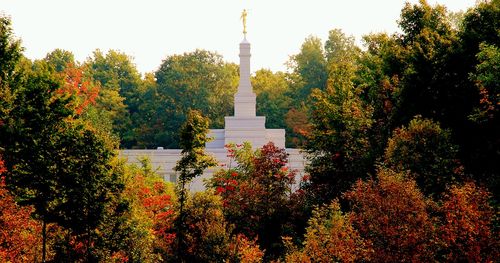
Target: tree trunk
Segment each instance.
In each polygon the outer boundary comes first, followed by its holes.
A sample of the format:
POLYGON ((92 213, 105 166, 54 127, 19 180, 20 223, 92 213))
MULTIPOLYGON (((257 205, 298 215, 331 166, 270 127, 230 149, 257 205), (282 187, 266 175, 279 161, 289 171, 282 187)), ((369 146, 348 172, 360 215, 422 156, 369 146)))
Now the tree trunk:
POLYGON ((46 232, 46 222, 45 218, 43 218, 42 223, 42 262, 46 262, 46 237, 47 239, 46 232))
POLYGON ((178 244, 177 248, 178 254, 178 258, 179 262, 185 262, 184 235, 184 215, 185 193, 185 184, 184 180, 181 181, 180 198, 179 197, 180 206, 179 217, 177 222, 178 224, 178 232, 177 234, 178 238, 177 240, 178 244))

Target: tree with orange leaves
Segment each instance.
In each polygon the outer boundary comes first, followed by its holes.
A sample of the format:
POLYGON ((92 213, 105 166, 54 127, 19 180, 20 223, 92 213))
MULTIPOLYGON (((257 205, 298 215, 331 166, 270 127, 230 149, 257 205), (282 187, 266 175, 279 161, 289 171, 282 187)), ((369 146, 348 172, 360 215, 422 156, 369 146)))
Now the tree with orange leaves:
POLYGON ((63 80, 63 84, 57 91, 57 93, 62 94, 68 94, 75 97, 71 105, 75 110, 77 114, 82 114, 85 109, 91 104, 95 104, 100 91, 99 85, 93 82, 87 77, 84 76, 84 67, 73 64, 68 64, 63 70, 62 72, 58 73, 63 80))
POLYGON ((286 257, 286 262, 294 263, 295 262, 330 262, 334 261, 345 262, 355 262, 365 260, 369 260, 372 252, 370 247, 370 243, 360 236, 359 232, 355 229, 351 223, 349 214, 345 214, 341 212, 339 203, 335 201, 328 206, 323 206, 314 210, 313 215, 308 223, 307 232, 305 236, 305 241, 303 242, 304 248, 300 251, 293 245, 290 238, 284 238, 284 241, 289 251, 286 257))
POLYGON ((419 190, 413 180, 405 178, 405 174, 382 169, 378 173, 376 178, 365 181, 358 180, 350 191, 343 195, 350 202, 352 219, 352 224, 366 241, 371 243, 374 251, 372 261, 377 262, 410 262, 414 261, 427 262, 432 261, 435 251, 433 247, 435 238, 434 222, 427 211, 428 207, 425 197, 419 190))
POLYGON ((489 203, 491 195, 486 189, 476 186, 473 182, 468 182, 461 186, 453 186, 445 196, 441 210, 443 214, 443 221, 439 228, 440 242, 442 249, 440 253, 443 258, 439 261, 458 262, 492 262, 498 259, 500 255, 500 241, 498 229, 494 228, 495 211, 489 203))
POLYGON ((30 217, 34 208, 27 206, 21 207, 15 202, 14 198, 6 188, 4 178, 2 174, 6 171, 3 160, 0 159, 0 261, 5 262, 36 262, 40 247, 32 245, 40 242, 41 224, 30 217))

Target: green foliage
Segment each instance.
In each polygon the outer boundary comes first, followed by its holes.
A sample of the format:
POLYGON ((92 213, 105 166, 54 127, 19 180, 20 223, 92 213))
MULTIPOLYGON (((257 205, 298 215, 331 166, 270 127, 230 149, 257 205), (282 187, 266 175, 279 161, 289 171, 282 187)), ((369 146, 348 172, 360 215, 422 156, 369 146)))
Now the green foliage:
POLYGON ((200 112, 195 110, 190 110, 187 115, 187 119, 180 131, 180 144, 182 151, 182 157, 175 166, 174 170, 180 173, 179 176, 179 181, 181 185, 188 183, 195 177, 201 175, 205 169, 215 165, 215 160, 204 152, 205 144, 210 140, 207 136, 208 131, 209 121, 206 117, 202 116, 200 112))
POLYGON ((307 170, 311 175, 312 191, 318 193, 318 203, 327 202, 346 190, 358 178, 364 177, 370 168, 370 152, 366 150, 371 145, 367 134, 372 124, 372 109, 361 101, 357 95, 351 80, 352 73, 348 68, 344 68, 343 74, 338 76, 336 81, 326 91, 314 90, 312 96, 311 115, 310 120, 312 127, 305 147, 308 153, 307 157, 311 162, 307 170))
POLYGON ((186 205, 185 216, 182 223, 186 225, 185 245, 187 254, 182 258, 187 262, 218 262, 229 257, 230 233, 230 228, 224 217, 223 210, 223 204, 220 197, 209 192, 195 193, 186 205))
POLYGON ((205 144, 209 140, 207 137, 209 120, 198 111, 194 110, 190 110, 187 115, 187 119, 181 128, 180 133, 180 145, 182 149, 181 158, 174 167, 174 171, 179 172, 179 177, 177 190, 179 199, 179 215, 175 222, 177 233, 177 260, 183 262, 187 262, 189 253, 186 240, 186 235, 189 227, 186 223, 187 218, 185 207, 188 195, 186 185, 190 183, 192 179, 202 174, 209 167, 217 165, 214 158, 204 153, 205 144))
POLYGON ((346 36, 340 29, 334 29, 329 31, 329 35, 327 40, 325 43, 325 54, 327 61, 329 65, 333 64, 344 63, 355 63, 361 52, 360 48, 355 45, 355 41, 354 37, 350 36, 346 36))
POLYGON ((327 75, 327 62, 324 55, 324 51, 321 40, 315 36, 311 36, 305 39, 302 45, 299 53, 290 57, 290 60, 287 65, 292 69, 295 76, 294 81, 292 86, 294 95, 296 96, 295 107, 299 106, 301 100, 308 97, 313 88, 323 89, 326 87, 327 75))
POLYGON ((121 141, 121 145, 130 148, 134 143, 134 132, 130 115, 138 111, 139 104, 139 100, 141 80, 141 76, 130 57, 123 53, 113 50, 109 50, 105 55, 99 50, 95 50, 92 57, 88 58, 85 64, 87 68, 87 74, 95 81, 101 85, 101 91, 96 106, 100 115, 112 122, 114 133, 118 134, 121 141))
POLYGON ((53 67, 56 72, 63 72, 68 66, 69 65, 74 65, 76 64, 75 60, 74 55, 72 52, 60 49, 56 49, 51 52, 47 54, 44 60, 50 65, 53 67))
POLYGON ((409 123, 408 127, 402 127, 395 130, 393 136, 389 139, 387 147, 385 151, 384 163, 393 170, 401 172, 408 171, 410 175, 417 183, 423 193, 436 197, 443 193, 447 187, 462 179, 463 172, 463 168, 457 158, 458 147, 451 142, 451 135, 449 130, 442 129, 439 124, 428 119, 423 119, 418 116, 409 123))
POLYGON ((456 41, 456 32, 451 29, 446 10, 443 6, 431 6, 423 0, 418 4, 406 4, 402 11, 399 23, 403 33, 398 40, 402 48, 402 56, 405 62, 400 77, 403 86, 397 97, 396 119, 398 125, 406 123, 417 114, 445 123, 451 116, 455 121, 459 114, 464 114, 470 110, 470 105, 461 103, 457 96, 463 92, 471 92, 466 85, 458 93, 454 85, 459 79, 451 79, 449 74, 455 74, 452 59, 456 41))
POLYGON ((256 100, 257 107, 256 111, 258 116, 266 116, 266 128, 286 128, 285 120, 285 116, 293 99, 286 95, 289 90, 286 74, 281 72, 274 73, 269 70, 262 69, 255 72, 255 76, 253 76, 251 80, 253 89, 257 96, 257 102, 256 100))
POLYGON ((471 119, 479 122, 491 120, 498 118, 498 113, 500 110, 500 47, 483 43, 480 46, 480 51, 477 55, 479 62, 476 66, 476 72, 470 74, 470 78, 475 82, 481 96, 480 105, 471 116, 471 119))
POLYGON ((20 44, 20 40, 15 39, 12 30, 11 22, 10 18, 1 15, 0 18, 0 82, 2 85, 2 89, 5 88, 5 85, 10 82, 15 75, 15 69, 22 55, 22 49, 20 44))
POLYGON ((15 89, 20 77, 18 65, 22 57, 22 49, 20 44, 20 40, 16 40, 13 35, 11 24, 11 20, 7 17, 0 15, 0 118, 10 113, 10 106, 15 96, 15 89))
POLYGON ((169 148, 178 147, 179 143, 177 135, 178 130, 186 119, 186 114, 189 109, 196 109, 209 118, 214 128, 222 128, 224 121, 224 116, 232 115, 233 99, 232 95, 236 92, 238 69, 236 65, 223 62, 222 57, 218 54, 202 50, 197 50, 193 52, 170 56, 165 59, 155 75, 157 83, 156 98, 153 98, 151 113, 154 118, 150 119, 150 125, 154 126, 158 125, 161 136, 155 145, 163 145, 169 148))

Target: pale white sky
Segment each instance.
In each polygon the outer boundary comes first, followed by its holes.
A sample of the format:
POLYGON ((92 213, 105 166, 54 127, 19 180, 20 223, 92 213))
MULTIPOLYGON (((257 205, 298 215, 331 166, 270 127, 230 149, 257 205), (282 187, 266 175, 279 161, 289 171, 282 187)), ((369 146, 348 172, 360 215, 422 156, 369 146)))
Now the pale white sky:
MULTIPOLYGON (((116 49, 132 56, 139 70, 144 73, 156 70, 166 56, 192 51, 198 48, 218 52, 227 61, 238 63, 238 44, 242 39, 242 24, 240 18, 241 12, 245 7, 248 11, 248 39, 252 44, 252 72, 263 67, 274 71, 287 69, 284 64, 292 54, 296 54, 305 38, 312 34, 325 40, 330 29, 339 28, 349 35, 354 35, 359 42, 362 35, 372 32, 394 32, 398 29, 396 21, 404 4, 404 0, 268 0, 58 0, 0 0, 0 11, 12 18, 14 33, 22 40, 26 56, 32 59, 42 58, 57 47, 74 53, 77 60, 83 61, 97 48, 103 50, 116 49)), ((453 11, 464 10, 475 5, 475 0, 428 0, 432 4, 438 3, 443 4, 453 11)))

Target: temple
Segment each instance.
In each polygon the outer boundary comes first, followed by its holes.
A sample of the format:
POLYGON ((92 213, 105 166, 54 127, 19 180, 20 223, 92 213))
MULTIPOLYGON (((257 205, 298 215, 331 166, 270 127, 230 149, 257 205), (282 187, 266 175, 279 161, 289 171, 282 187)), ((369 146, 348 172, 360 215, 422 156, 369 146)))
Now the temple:
MULTIPOLYGON (((215 139, 206 144, 206 152, 214 156, 222 166, 207 169, 202 176, 194 179, 190 185, 190 191, 200 191, 205 189, 203 181, 211 176, 216 169, 222 169, 230 164, 231 160, 229 159, 225 145, 230 143, 241 144, 244 142, 250 142, 253 148, 256 149, 261 147, 269 142, 273 142, 277 147, 285 148, 285 129, 266 129, 265 124, 266 120, 265 116, 256 116, 256 95, 253 91, 250 80, 251 73, 250 62, 251 55, 250 48, 250 44, 246 38, 246 30, 245 17, 242 15, 244 26, 244 38, 239 46, 240 68, 240 78, 237 92, 234 96, 234 116, 225 116, 225 129, 212 129, 208 135, 215 139)), ((126 158, 128 163, 139 163, 140 158, 144 157, 148 157, 156 170, 166 181, 177 182, 177 175, 173 169, 178 161, 181 157, 181 149, 163 149, 163 147, 159 147, 155 150, 122 150, 120 155, 126 158)), ((303 173, 305 165, 305 160, 300 150, 287 148, 288 157, 288 168, 297 171, 297 179, 301 177, 303 173)))
POLYGON ((256 116, 256 96, 252 88, 250 80, 250 44, 245 37, 240 44, 240 79, 237 93, 234 96, 234 116, 225 116, 225 129, 215 129, 211 130, 210 135, 214 140, 206 145, 207 150, 220 148, 229 143, 233 143, 240 144, 246 141, 251 143, 254 148, 261 147, 269 142, 273 142, 278 147, 285 148, 285 129, 266 129, 265 124, 266 120, 265 116, 256 116))

